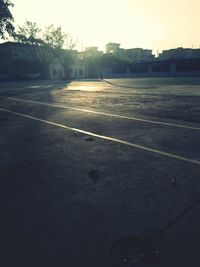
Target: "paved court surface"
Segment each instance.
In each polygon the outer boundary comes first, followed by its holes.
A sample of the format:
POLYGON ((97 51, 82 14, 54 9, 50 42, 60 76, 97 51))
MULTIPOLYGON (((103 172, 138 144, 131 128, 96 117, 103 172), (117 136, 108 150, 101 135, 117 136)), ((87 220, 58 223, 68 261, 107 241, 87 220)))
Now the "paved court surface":
MULTIPOLYGON (((123 79, 103 81, 78 81, 57 83, 47 81, 0 83, 0 166, 1 250, 0 265, 4 267, 31 267, 35 266, 50 267, 112 267, 110 253, 113 242, 119 238, 130 235, 143 236, 154 234, 170 223, 188 207, 200 198, 200 78, 149 78, 147 79, 123 79)), ((200 266, 199 250, 200 246, 200 203, 198 203, 166 231, 159 245, 161 256, 158 261, 130 261, 119 266, 144 266, 173 267, 200 266)))

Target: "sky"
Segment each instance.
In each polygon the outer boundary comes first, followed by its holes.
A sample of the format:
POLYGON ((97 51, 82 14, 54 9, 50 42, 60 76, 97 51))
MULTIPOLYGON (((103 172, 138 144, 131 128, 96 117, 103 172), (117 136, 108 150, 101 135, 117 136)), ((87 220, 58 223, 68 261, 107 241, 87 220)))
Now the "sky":
POLYGON ((26 20, 32 21, 37 23, 39 27, 44 28, 48 25, 53 24, 56 26, 61 26, 62 30, 72 35, 74 39, 78 40, 77 49, 81 50, 88 46, 98 46, 100 50, 105 50, 105 45, 110 42, 115 42, 120 43, 122 48, 134 48, 139 47, 147 49, 152 49, 154 52, 177 47, 187 47, 200 48, 200 0, 58 0, 54 1, 44 0, 11 0, 15 6, 11 9, 16 25, 22 26, 26 20))

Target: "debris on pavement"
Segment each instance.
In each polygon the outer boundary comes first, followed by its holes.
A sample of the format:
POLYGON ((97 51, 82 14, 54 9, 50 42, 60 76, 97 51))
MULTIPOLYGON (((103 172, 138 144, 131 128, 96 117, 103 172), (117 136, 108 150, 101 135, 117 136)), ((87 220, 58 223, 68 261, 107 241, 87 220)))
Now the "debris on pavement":
POLYGON ((172 177, 171 180, 171 184, 175 187, 179 186, 178 185, 177 181, 175 177, 172 177))
POLYGON ((96 140, 91 137, 89 137, 85 139, 87 140, 85 141, 94 141, 96 140))
POLYGON ((22 163, 21 166, 23 167, 27 167, 29 165, 26 163, 22 163))
POLYGON ((93 181, 94 182, 96 183, 99 179, 100 177, 98 170, 92 170, 88 173, 89 175, 89 176, 93 181))
POLYGON ((78 133, 74 131, 73 130, 73 135, 77 137, 78 135, 78 133))
POLYGON ((110 255, 113 266, 121 267, 122 266, 130 266, 130 264, 136 262, 140 261, 151 262, 155 262, 161 259, 160 249, 159 248, 161 239, 153 235, 154 236, 129 236, 118 239, 112 244, 110 255))

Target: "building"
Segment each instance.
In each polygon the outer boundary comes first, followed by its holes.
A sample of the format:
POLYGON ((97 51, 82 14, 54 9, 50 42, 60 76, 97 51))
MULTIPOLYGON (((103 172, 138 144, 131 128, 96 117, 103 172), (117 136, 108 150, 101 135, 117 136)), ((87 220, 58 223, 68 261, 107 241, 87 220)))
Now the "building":
POLYGON ((113 43, 111 42, 107 44, 106 47, 106 54, 112 54, 118 56, 120 53, 120 48, 121 50, 120 45, 119 43, 113 43))
POLYGON ((74 57, 74 62, 72 66, 72 72, 71 77, 76 79, 85 78, 98 78, 100 75, 100 62, 101 58, 103 55, 103 51, 99 51, 98 48, 98 47, 91 46, 93 47, 86 47, 85 50, 80 52, 76 51, 76 53, 74 57))
POLYGON ((65 72, 63 67, 59 61, 54 54, 52 49, 48 49, 34 45, 25 44, 21 43, 13 42, 7 42, 0 44, 0 77, 3 77, 3 79, 11 80, 34 79, 65 79, 65 72))
POLYGON ((87 77, 86 64, 83 62, 77 62, 73 64, 72 67, 71 78, 78 79, 82 79, 87 77))
POLYGON ((139 48, 132 48, 128 49, 120 48, 120 43, 108 43, 106 46, 106 55, 95 46, 86 47, 84 51, 70 50, 55 51, 60 53, 56 54, 54 50, 50 48, 46 49, 45 47, 26 44, 13 42, 0 43, 0 80, 42 79, 49 79, 58 80, 68 78, 76 79, 110 77, 127 77, 178 76, 195 76, 200 75, 200 49, 182 48, 180 47, 175 49, 165 50, 156 59, 152 54, 152 50, 139 48))
POLYGON ((59 59, 54 59, 49 65, 49 78, 52 80, 61 80, 65 78, 64 68, 63 67, 58 60, 59 59))
POLYGON ((150 61, 154 60, 155 57, 154 56, 152 53, 152 50, 139 48, 132 48, 130 49, 124 49, 124 53, 126 58, 127 58, 127 60, 134 62, 143 62, 150 61))
MULTIPOLYGON (((42 67, 38 60, 38 56, 36 48, 33 46, 28 45, 20 43, 10 42, 7 42, 0 44, 0 75, 2 75, 6 76, 8 80, 15 80, 22 79, 28 75, 37 74, 41 74, 42 72, 42 67)), ((41 75, 37 75, 34 77, 38 77, 41 75)))
POLYGON ((160 52, 158 59, 161 60, 170 60, 177 59, 175 60, 182 59, 195 59, 200 58, 200 49, 185 48, 179 47, 178 48, 166 50, 163 50, 161 54, 160 52))
POLYGON ((132 62, 141 62, 150 61, 154 59, 155 58, 153 54, 152 55, 152 50, 140 48, 132 48, 128 49, 120 48, 120 44, 118 43, 108 43, 106 46, 106 52, 107 54, 111 54, 123 60, 126 60, 132 62))

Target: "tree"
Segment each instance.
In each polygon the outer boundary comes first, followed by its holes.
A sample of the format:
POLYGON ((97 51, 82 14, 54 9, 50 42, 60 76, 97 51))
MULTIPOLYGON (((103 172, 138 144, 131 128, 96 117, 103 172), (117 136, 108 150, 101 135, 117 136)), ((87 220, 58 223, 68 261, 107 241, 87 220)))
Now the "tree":
POLYGON ((40 45, 44 44, 43 40, 40 37, 41 30, 37 25, 35 22, 27 21, 26 21, 23 27, 18 26, 19 29, 18 30, 14 36, 14 39, 19 42, 27 44, 36 45, 40 45))
POLYGON ((71 64, 72 66, 73 60, 71 50, 75 47, 76 43, 73 38, 69 34, 62 31, 61 27, 55 27, 54 25, 50 25, 46 27, 45 31, 42 31, 37 25, 37 24, 26 20, 24 26, 20 27, 15 36, 16 41, 30 45, 33 45, 34 49, 33 51, 36 55, 38 59, 44 67, 45 72, 44 76, 47 76, 48 70, 48 65, 56 60, 61 64, 64 70, 66 78, 69 76, 71 64))
POLYGON ((26 43, 24 44, 38 45, 51 48, 54 49, 64 49, 71 50, 75 47, 77 42, 71 37, 71 35, 62 31, 61 27, 55 27, 54 25, 50 25, 46 27, 45 31, 43 31, 39 28, 35 22, 27 21, 26 21, 24 25, 22 27, 18 26, 18 30, 15 35, 14 38, 17 42, 26 43))
POLYGON ((43 35, 43 37, 45 44, 52 48, 57 49, 62 49, 65 41, 65 39, 67 36, 67 34, 63 32, 62 33, 61 27, 59 27, 55 28, 53 25, 49 25, 46 29, 43 35))
POLYGON ((14 20, 12 15, 10 11, 10 7, 11 7, 15 6, 9 1, 11 0, 0 0, 0 38, 5 39, 6 37, 6 33, 7 33, 11 36, 13 36, 14 32, 14 28, 13 24, 14 20))
POLYGON ((76 41, 72 38, 70 34, 63 32, 61 27, 54 27, 54 25, 50 25, 48 26, 47 26, 43 35, 43 39, 44 43, 54 49, 61 49, 66 48, 64 49, 70 50, 74 48, 76 44, 76 41))
POLYGON ((71 71, 71 67, 73 63, 73 55, 72 50, 76 45, 76 43, 70 34, 63 32, 61 27, 56 27, 53 25, 49 25, 44 31, 42 40, 43 40, 46 52, 59 62, 63 68, 65 73, 65 78, 69 78, 71 71))

